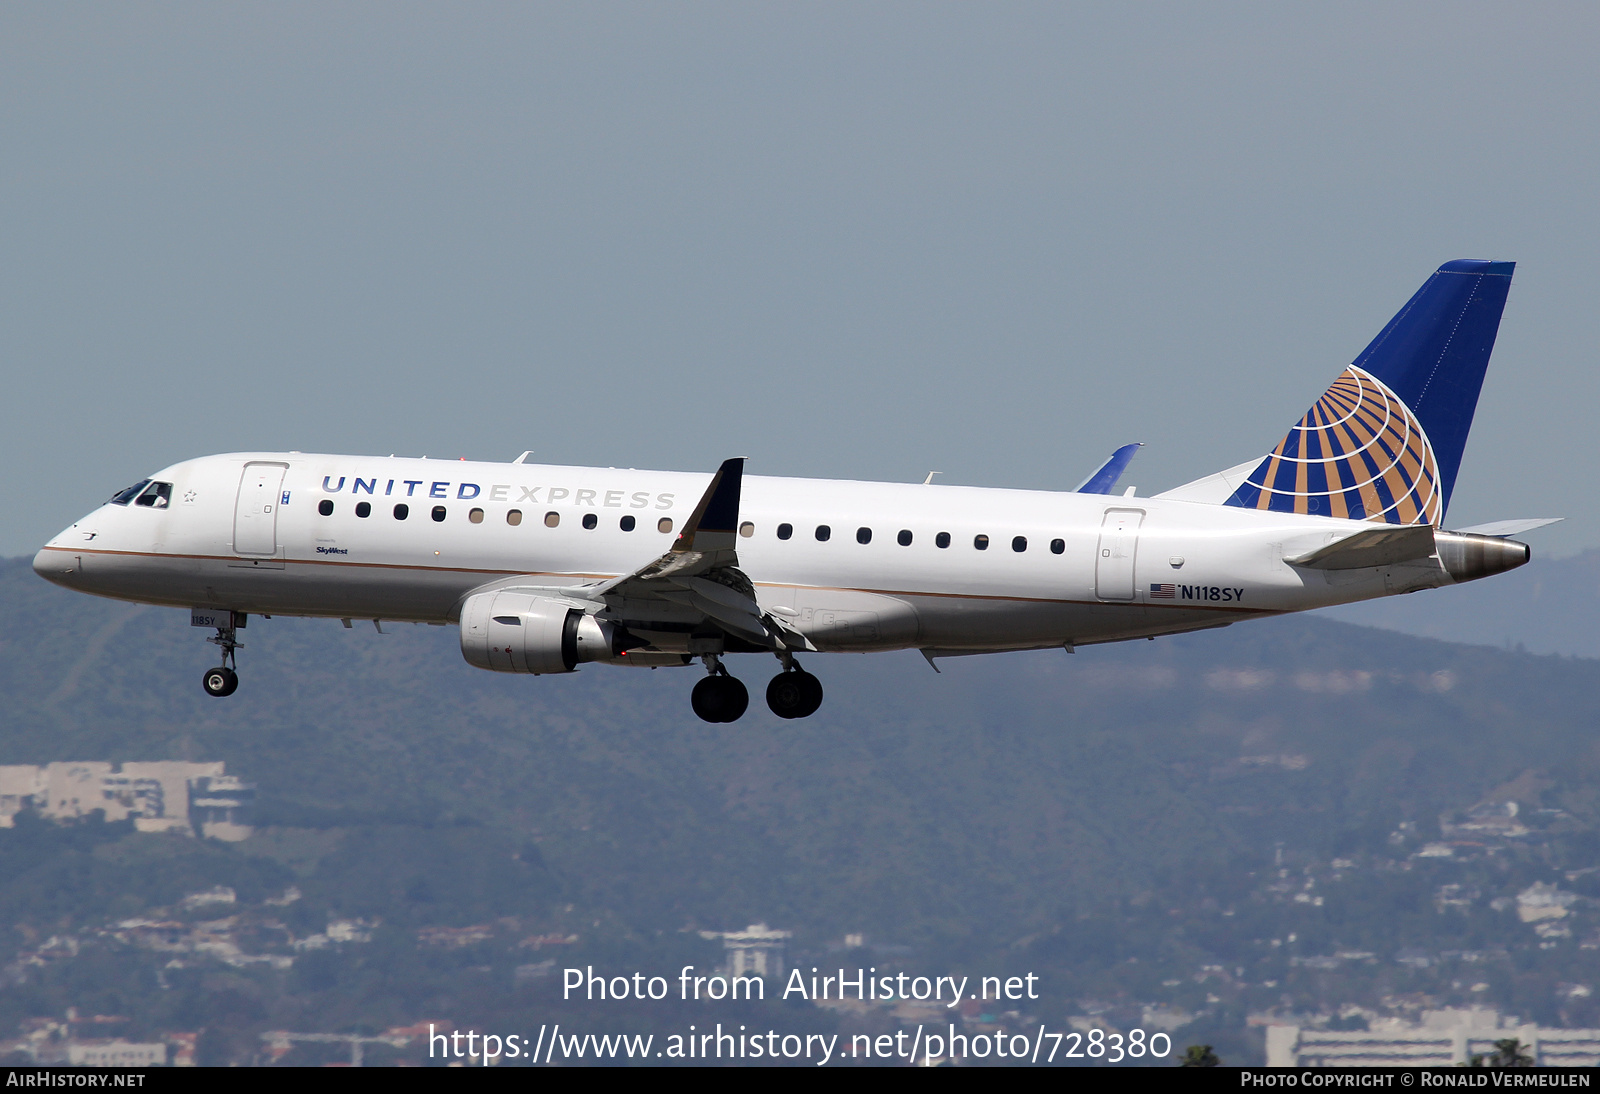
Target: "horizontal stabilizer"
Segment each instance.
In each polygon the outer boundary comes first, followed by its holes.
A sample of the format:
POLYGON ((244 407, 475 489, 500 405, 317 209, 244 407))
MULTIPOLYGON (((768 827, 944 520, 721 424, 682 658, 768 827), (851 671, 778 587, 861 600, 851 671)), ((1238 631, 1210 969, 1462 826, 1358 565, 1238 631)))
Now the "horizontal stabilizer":
POLYGON ((1110 494, 1115 488, 1121 476, 1137 451, 1142 446, 1142 442, 1121 446, 1095 471, 1076 488, 1075 492, 1094 494, 1110 494))
POLYGON ((1505 538, 1562 521, 1566 518, 1525 518, 1492 522, 1455 530, 1461 533, 1473 534, 1501 538, 1505 538))
POLYGON ((1303 556, 1285 559, 1291 564, 1317 569, 1333 570, 1377 567, 1430 556, 1435 551, 1434 529, 1429 525, 1402 525, 1381 527, 1359 532, 1303 556))

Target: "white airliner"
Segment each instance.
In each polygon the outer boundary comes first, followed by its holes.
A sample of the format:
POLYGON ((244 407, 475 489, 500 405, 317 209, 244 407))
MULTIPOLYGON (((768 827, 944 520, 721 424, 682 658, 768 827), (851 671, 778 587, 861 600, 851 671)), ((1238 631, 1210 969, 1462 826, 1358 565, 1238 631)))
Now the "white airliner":
POLYGON ((1510 283, 1513 263, 1457 260, 1441 267, 1271 453, 1147 499, 1110 493, 1137 445, 1125 446, 1075 492, 1056 492, 744 476, 742 459, 728 459, 713 475, 621 469, 266 452, 217 455, 181 462, 131 486, 47 543, 32 565, 48 581, 101 596, 191 609, 193 624, 215 629, 222 662, 204 673, 205 690, 220 697, 236 690, 238 632, 254 614, 460 625, 461 652, 472 665, 505 673, 566 673, 586 662, 658 667, 704 664, 692 707, 706 721, 734 721, 747 709, 748 691, 724 666, 727 653, 769 652, 781 662, 766 699, 781 718, 807 717, 821 705, 822 687, 795 659, 810 652, 918 649, 929 657, 1087 645, 1222 627, 1238 621, 1459 583, 1522 566, 1530 549, 1505 537, 1550 521, 1518 520, 1452 532, 1441 529, 1510 283))

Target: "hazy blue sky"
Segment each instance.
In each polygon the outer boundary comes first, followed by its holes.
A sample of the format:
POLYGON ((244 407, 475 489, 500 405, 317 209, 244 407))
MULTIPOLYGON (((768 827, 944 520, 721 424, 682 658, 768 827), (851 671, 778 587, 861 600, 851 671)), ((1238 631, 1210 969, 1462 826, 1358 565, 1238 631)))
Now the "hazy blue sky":
POLYGON ((1 444, 13 501, 0 514, 0 554, 22 554, 126 484, 183 457, 249 447, 465 457, 697 469, 745 453, 752 472, 914 480, 937 468, 953 483, 1070 488, 1118 443, 1148 441, 1126 480, 1148 494, 1266 451, 1441 261, 1469 256, 1520 263, 1451 512, 1452 525, 1530 514, 1572 518, 1532 542, 1557 554, 1600 544, 1595 492, 1600 218, 1600 6, 1518 4, 1124 5, 361 5, 356 4, 0 6, 1 444))

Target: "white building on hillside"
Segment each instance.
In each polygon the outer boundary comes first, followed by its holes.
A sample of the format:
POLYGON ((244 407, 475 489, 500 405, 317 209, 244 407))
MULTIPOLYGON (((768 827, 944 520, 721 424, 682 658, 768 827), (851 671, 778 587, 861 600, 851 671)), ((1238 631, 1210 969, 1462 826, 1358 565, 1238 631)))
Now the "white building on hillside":
POLYGON ((1419 1025, 1396 1019, 1378 1020, 1368 1031, 1333 1031, 1272 1024, 1266 1027, 1267 1067, 1450 1066, 1468 1063, 1473 1055, 1493 1055, 1496 1041, 1514 1038, 1538 1066, 1600 1066, 1600 1030, 1545 1029, 1532 1024, 1515 1024, 1487 1007, 1424 1011, 1419 1025))
POLYGON ((101 760, 28 765, 0 765, 0 827, 13 827, 16 814, 30 809, 43 818, 64 821, 86 817, 100 809, 109 823, 132 819, 138 832, 171 831, 230 841, 242 840, 252 832, 243 815, 253 798, 253 787, 224 773, 224 762, 192 763, 178 761, 128 762, 119 766, 101 760))
POLYGON ((725 948, 728 974, 735 977, 751 975, 782 977, 786 944, 793 932, 771 929, 764 923, 748 925, 743 931, 720 932, 700 931, 701 937, 708 939, 721 939, 725 948))

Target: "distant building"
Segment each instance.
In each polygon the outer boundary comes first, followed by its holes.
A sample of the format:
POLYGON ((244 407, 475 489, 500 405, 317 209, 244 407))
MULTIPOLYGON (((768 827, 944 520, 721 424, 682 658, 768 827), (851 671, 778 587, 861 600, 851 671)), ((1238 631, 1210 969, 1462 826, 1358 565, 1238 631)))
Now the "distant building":
POLYGON ((183 908, 191 910, 210 905, 231 905, 237 903, 237 894, 233 888, 224 886, 217 886, 207 890, 191 893, 182 898, 181 904, 183 908))
POLYGON ((1539 1066, 1600 1066, 1600 1030, 1547 1029, 1502 1018, 1497 1011, 1485 1007, 1424 1011, 1419 1025, 1397 1019, 1379 1020, 1367 1031, 1336 1031, 1270 1024, 1266 1030, 1267 1067, 1448 1066, 1468 1063, 1472 1056, 1494 1054, 1496 1041, 1514 1037, 1539 1066))
POLYGON ((787 940, 792 936, 792 932, 770 929, 765 923, 751 924, 741 931, 725 932, 700 931, 701 937, 708 939, 722 939, 726 955, 726 971, 732 976, 757 975, 779 977, 783 975, 783 963, 787 940))
POLYGON ((69 1066, 132 1068, 155 1066, 165 1066, 167 1062, 167 1046, 163 1043, 136 1043, 114 1040, 110 1041, 81 1041, 69 1042, 66 1047, 66 1061, 69 1066))
POLYGON ((0 765, 0 827, 13 827, 17 813, 30 810, 42 817, 58 821, 76 820, 102 810, 107 821, 118 822, 132 818, 138 832, 170 831, 236 842, 252 834, 246 816, 255 788, 224 772, 224 762, 192 763, 176 761, 130 762, 117 766, 101 760, 30 765, 0 765))

